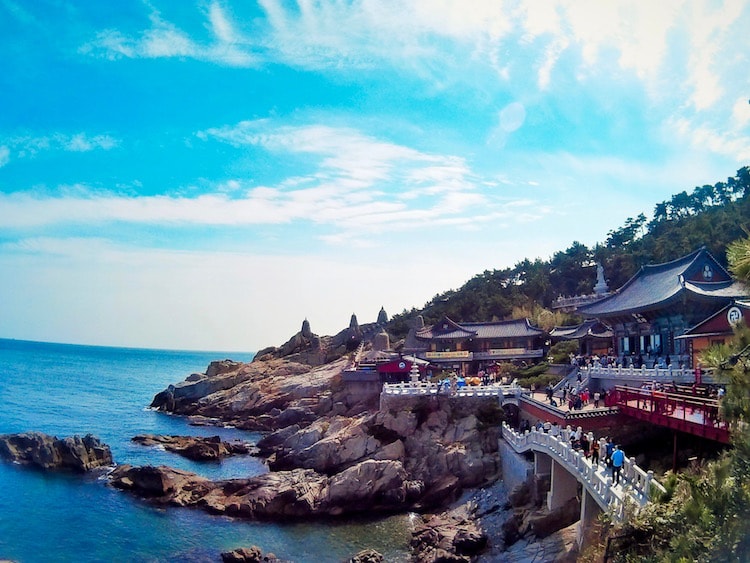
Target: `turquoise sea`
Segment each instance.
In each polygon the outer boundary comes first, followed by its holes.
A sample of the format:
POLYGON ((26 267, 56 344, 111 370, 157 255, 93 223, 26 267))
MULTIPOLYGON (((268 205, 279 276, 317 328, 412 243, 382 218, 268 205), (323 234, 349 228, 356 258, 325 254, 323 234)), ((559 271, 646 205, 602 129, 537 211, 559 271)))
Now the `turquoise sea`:
MULTIPOLYGON (((408 561, 409 519, 406 515, 372 520, 351 519, 311 523, 267 523, 243 521, 208 515, 197 510, 177 508, 159 509, 128 494, 108 487, 102 478, 61 473, 48 473, 0 461, 0 558, 21 562, 182 561, 191 562, 220 561, 220 552, 253 544, 281 558, 297 562, 340 562, 366 548, 376 549, 392 562, 408 561)), ((261 461, 250 456, 232 458, 216 464, 191 462, 168 452, 131 443, 130 438, 138 433, 212 435, 256 441, 260 435, 237 430, 189 426, 183 418, 150 411, 147 407, 155 393, 195 372, 204 372, 210 361, 228 358, 240 361, 252 360, 252 354, 135 349, 56 344, 0 339, 0 434, 35 430, 58 436, 93 433, 111 446, 116 463, 171 465, 213 478, 224 478, 257 475, 267 470, 261 461)))

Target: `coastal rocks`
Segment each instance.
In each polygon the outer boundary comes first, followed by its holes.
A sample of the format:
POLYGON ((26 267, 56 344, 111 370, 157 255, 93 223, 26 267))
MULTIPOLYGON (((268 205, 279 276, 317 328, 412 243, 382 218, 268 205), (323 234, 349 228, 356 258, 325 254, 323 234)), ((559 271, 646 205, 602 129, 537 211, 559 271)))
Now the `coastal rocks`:
POLYGON ((297 430, 282 442, 275 455, 269 462, 269 468, 276 469, 299 467, 312 468, 320 472, 331 473, 374 454, 381 446, 380 441, 368 433, 368 418, 358 418, 334 417, 330 419, 319 419, 306 428, 297 430))
POLYGON ((489 539, 473 517, 473 505, 465 504, 451 511, 435 515, 425 515, 413 532, 411 542, 414 560, 419 563, 452 562, 470 562, 472 558, 483 551, 489 539))
POLYGON ((558 531, 540 540, 532 538, 524 539, 515 543, 493 560, 499 563, 534 563, 542 561, 553 563, 573 563, 577 560, 578 546, 576 537, 577 533, 577 524, 573 524, 558 531))
POLYGON ((199 416, 203 420, 220 420, 222 424, 235 426, 240 429, 268 431, 294 425, 306 426, 321 416, 328 416, 335 407, 346 413, 362 412, 366 407, 349 397, 340 384, 341 372, 348 364, 348 359, 341 359, 329 364, 313 368, 307 365, 283 359, 270 359, 240 365, 231 371, 210 376, 203 374, 195 374, 157 394, 150 405, 159 410, 194 417, 199 416), (335 396, 331 389, 338 386, 339 390, 335 396))
POLYGON ((301 467, 332 475, 369 460, 399 462, 406 472, 406 479, 416 484, 422 493, 419 503, 421 507, 440 505, 455 497, 463 488, 481 485, 495 479, 499 470, 497 451, 498 430, 495 426, 484 424, 473 414, 471 408, 460 407, 446 398, 422 402, 410 402, 403 408, 391 409, 353 417, 335 416, 321 418, 306 427, 295 425, 271 433, 258 442, 259 451, 268 457, 269 467, 273 470, 283 470, 301 467))
POLYGON ((349 563, 383 563, 385 559, 384 559, 383 555, 376 551, 371 549, 367 549, 358 553, 346 562, 349 563))
POLYGON ((178 454, 195 461, 216 461, 228 456, 242 454, 249 454, 252 449, 252 445, 245 442, 236 441, 230 442, 222 441, 219 436, 207 437, 179 436, 169 436, 145 434, 133 437, 131 441, 147 446, 162 446, 166 450, 178 454))
POLYGON ((33 465, 46 470, 51 469, 66 469, 83 472, 98 468, 111 466, 113 462, 111 451, 108 445, 103 443, 97 438, 89 434, 83 437, 77 436, 68 437, 61 439, 38 432, 0 435, 0 457, 13 462, 33 465))
POLYGON ((152 499, 158 502, 186 506, 191 505, 210 492, 214 486, 212 482, 193 473, 176 469, 166 466, 147 466, 135 467, 128 464, 123 464, 115 468, 109 475, 110 484, 116 488, 132 492, 146 498, 152 499))
POLYGON ((420 484, 409 481, 400 462, 371 460, 352 467, 332 477, 328 477, 309 469, 301 469, 269 473, 247 479, 211 481, 194 474, 164 466, 133 467, 128 465, 119 466, 109 475, 112 486, 150 499, 160 504, 197 507, 212 513, 254 519, 278 519, 301 518, 313 515, 325 515, 329 516, 376 511, 391 511, 411 502, 421 493, 420 484))
POLYGON ((284 563, 279 559, 272 553, 264 554, 260 548, 256 546, 252 546, 249 548, 240 548, 227 552, 220 553, 223 563, 284 563))

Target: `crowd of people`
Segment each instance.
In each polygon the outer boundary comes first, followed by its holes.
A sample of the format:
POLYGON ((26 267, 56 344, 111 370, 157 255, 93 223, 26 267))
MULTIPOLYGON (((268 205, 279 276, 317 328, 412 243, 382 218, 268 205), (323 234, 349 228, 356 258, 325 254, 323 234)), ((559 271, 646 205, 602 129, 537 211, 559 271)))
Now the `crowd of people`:
MULTIPOLYGON (((547 421, 543 423, 539 421, 535 426, 536 430, 550 435, 570 444, 571 448, 582 453, 594 465, 602 470, 607 469, 611 475, 613 484, 619 484, 622 479, 621 475, 625 460, 624 452, 620 446, 614 442, 611 437, 603 437, 595 438, 593 432, 584 432, 580 425, 575 430, 569 425, 562 429, 557 422, 547 421)), ((521 423, 520 429, 522 433, 531 430, 530 422, 524 419, 521 423)))
POLYGON ((579 379, 578 384, 572 385, 569 381, 557 394, 560 399, 559 404, 556 397, 556 393, 550 384, 545 389, 545 393, 550 406, 557 407, 567 403, 568 410, 573 411, 582 409, 589 404, 593 404, 594 408, 598 408, 604 406, 604 402, 606 395, 606 391, 598 391, 590 392, 589 387, 582 387, 579 379))

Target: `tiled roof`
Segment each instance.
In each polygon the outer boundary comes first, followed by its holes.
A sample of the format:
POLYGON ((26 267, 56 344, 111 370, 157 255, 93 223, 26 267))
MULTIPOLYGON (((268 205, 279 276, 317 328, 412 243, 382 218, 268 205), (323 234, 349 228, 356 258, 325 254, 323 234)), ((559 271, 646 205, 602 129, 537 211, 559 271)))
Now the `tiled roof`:
POLYGON ((530 325, 528 319, 520 319, 508 321, 477 323, 473 322, 463 323, 455 323, 446 317, 438 323, 430 327, 426 327, 415 334, 416 338, 420 340, 441 340, 470 338, 485 339, 513 338, 541 336, 546 332, 530 325))
POLYGON ((596 338, 610 338, 614 335, 611 329, 596 319, 589 319, 578 325, 572 326, 555 327, 550 332, 550 336, 554 338, 558 338, 570 340, 580 339, 589 336, 596 338))
POLYGON ((545 335, 545 331, 532 326, 527 318, 514 320, 498 322, 478 323, 464 323, 460 324, 465 328, 476 332, 477 338, 488 339, 508 338, 531 337, 545 335))
POLYGON ((476 333, 453 321, 447 317, 443 317, 439 322, 431 326, 424 328, 416 332, 416 338, 422 340, 450 340, 470 338, 476 336, 476 333))
POLYGON ((623 286, 610 296, 597 302, 579 308, 579 312, 589 317, 603 317, 642 312, 666 305, 686 291, 704 297, 728 298, 748 296, 747 291, 731 280, 729 275, 703 247, 686 256, 668 263, 645 266, 623 286), (714 279, 722 281, 694 281, 705 266, 709 267, 715 274, 714 279))

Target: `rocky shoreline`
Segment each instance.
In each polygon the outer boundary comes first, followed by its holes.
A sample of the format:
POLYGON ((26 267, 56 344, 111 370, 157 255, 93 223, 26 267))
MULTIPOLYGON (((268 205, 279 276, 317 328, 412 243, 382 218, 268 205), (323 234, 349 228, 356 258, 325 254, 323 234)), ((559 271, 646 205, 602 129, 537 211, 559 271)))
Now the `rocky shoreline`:
MULTIPOLYGON (((415 562, 490 560, 494 561, 539 560, 538 539, 551 535, 564 525, 565 516, 538 514, 540 502, 531 495, 508 494, 502 485, 498 442, 503 411, 493 397, 467 398, 457 401, 448 396, 415 397, 381 396, 345 385, 341 375, 350 362, 346 344, 352 327, 333 338, 319 338, 304 329, 282 347, 264 350, 249 364, 227 360, 210 363, 205 373, 191 375, 154 396, 151 408, 184 416, 194 423, 224 425, 265 433, 254 450, 245 443, 229 444, 217 438, 140 435, 132 439, 140 444, 160 446, 192 459, 216 461, 227 455, 254 453, 267 460, 269 473, 249 478, 212 481, 192 473, 168 467, 117 465, 108 476, 111 486, 164 506, 184 506, 231 517, 281 521, 363 514, 388 514, 415 511, 421 514, 413 535, 412 547, 415 562)), ((34 434, 0 438, 0 455, 46 468, 69 467, 81 471, 112 464, 110 449, 91 436, 59 440, 34 434)), ((564 560, 571 547, 562 539, 545 551, 545 560, 564 560)), ((257 557, 260 552, 255 546, 226 557, 257 557)), ((376 553, 363 553, 356 561, 378 561, 376 553)))

